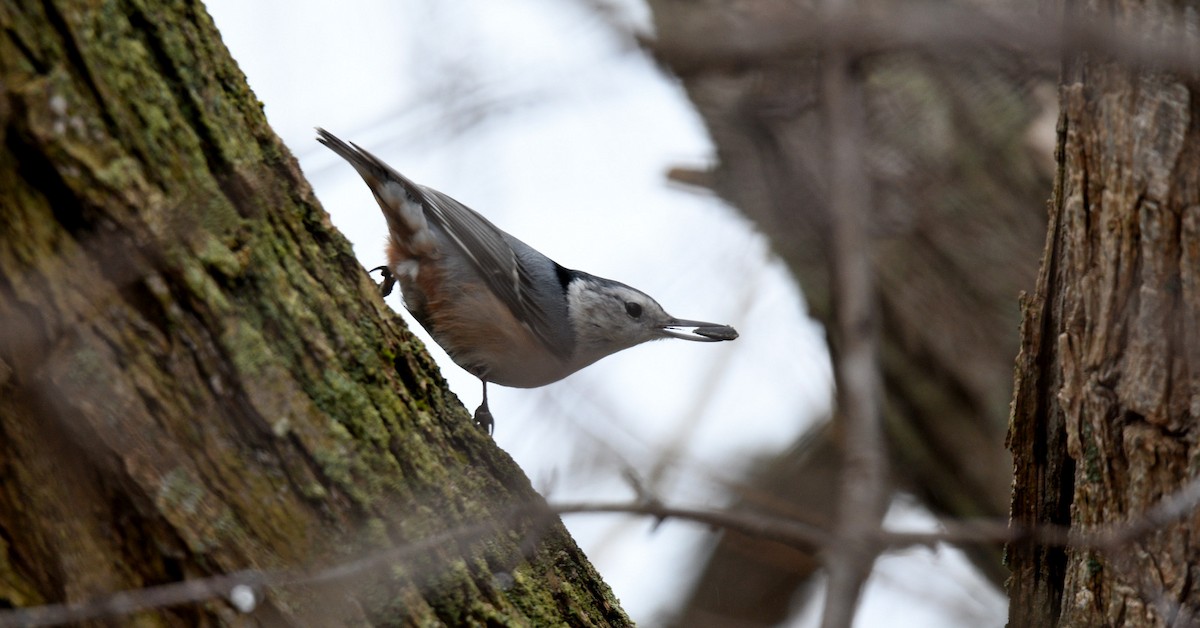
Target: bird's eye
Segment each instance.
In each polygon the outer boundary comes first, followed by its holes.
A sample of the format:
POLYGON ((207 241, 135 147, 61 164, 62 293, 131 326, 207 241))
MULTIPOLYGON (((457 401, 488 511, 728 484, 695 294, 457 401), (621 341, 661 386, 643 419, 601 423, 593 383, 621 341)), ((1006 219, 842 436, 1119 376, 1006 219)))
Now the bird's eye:
POLYGON ((636 319, 641 317, 643 310, 642 306, 640 304, 633 302, 625 302, 625 308, 628 315, 633 318, 636 319))

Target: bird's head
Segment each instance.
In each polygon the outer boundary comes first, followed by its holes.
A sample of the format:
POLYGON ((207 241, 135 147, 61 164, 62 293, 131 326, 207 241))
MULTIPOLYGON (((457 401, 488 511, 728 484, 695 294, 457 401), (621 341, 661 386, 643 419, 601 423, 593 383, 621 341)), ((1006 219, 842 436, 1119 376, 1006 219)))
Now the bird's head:
POLYGON ((704 322, 678 319, 671 316, 650 296, 625 284, 577 272, 567 287, 568 314, 575 334, 577 360, 582 359, 589 363, 616 352, 651 340, 675 338, 704 342, 732 340, 739 336, 731 326, 704 322))

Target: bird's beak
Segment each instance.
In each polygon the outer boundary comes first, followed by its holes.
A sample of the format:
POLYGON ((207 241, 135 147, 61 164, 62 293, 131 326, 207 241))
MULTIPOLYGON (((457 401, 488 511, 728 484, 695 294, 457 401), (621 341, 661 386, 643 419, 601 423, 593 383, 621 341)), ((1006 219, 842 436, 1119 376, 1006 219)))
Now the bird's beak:
POLYGON ((661 327, 662 332, 669 336, 692 341, 707 342, 713 342, 733 340, 738 337, 738 333, 733 327, 705 322, 675 319, 671 319, 661 327))

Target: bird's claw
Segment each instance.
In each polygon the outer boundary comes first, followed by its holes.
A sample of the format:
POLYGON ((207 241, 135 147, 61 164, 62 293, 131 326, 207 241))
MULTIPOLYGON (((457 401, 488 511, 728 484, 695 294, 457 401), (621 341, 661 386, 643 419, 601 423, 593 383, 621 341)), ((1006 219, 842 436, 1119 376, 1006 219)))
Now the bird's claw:
POLYGON ((493 416, 486 404, 481 404, 477 409, 474 415, 474 420, 477 426, 486 434, 490 436, 493 434, 495 421, 493 416))
POLYGON ((389 267, 385 265, 368 270, 369 274, 377 271, 381 272, 382 280, 379 287, 382 298, 388 296, 393 290, 396 282, 396 278, 389 267))

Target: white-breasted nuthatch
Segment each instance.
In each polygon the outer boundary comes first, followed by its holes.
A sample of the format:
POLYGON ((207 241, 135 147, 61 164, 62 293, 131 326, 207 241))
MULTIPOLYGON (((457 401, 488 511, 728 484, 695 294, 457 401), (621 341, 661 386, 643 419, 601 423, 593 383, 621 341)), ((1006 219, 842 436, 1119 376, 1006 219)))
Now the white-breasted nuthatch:
POLYGON ((397 281, 401 287, 405 306, 457 364, 483 381, 483 401, 475 413, 475 421, 490 434, 494 422, 487 404, 487 383, 530 389, 555 382, 604 357, 647 341, 671 337, 707 342, 734 340, 739 334, 730 326, 672 318, 653 298, 629 286, 580 271, 567 269, 500 229, 479 214, 443 193, 414 183, 365 150, 318 128, 318 140, 349 162, 365 180, 380 205, 388 226, 387 265, 374 269, 383 271, 382 293, 387 296, 397 281))

